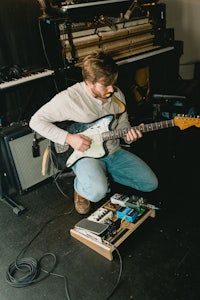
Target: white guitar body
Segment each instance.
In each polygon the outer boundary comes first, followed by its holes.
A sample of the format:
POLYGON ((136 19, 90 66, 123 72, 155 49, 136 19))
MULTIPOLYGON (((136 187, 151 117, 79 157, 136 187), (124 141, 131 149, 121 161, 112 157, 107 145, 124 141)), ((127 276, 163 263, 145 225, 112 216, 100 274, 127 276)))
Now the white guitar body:
MULTIPOLYGON (((83 152, 77 150, 73 150, 72 154, 70 155, 66 161, 66 165, 68 168, 72 166, 76 161, 82 158, 87 157, 98 158, 103 157, 106 153, 105 147, 104 146, 102 133, 110 131, 109 130, 109 126, 113 118, 113 116, 112 115, 108 115, 95 121, 92 123, 82 123, 78 130, 77 129, 73 129, 73 133, 80 133, 91 138, 92 142, 89 149, 83 152)), ((59 145, 55 145, 55 147, 57 151, 57 153, 61 153, 66 151, 68 147, 59 145)))

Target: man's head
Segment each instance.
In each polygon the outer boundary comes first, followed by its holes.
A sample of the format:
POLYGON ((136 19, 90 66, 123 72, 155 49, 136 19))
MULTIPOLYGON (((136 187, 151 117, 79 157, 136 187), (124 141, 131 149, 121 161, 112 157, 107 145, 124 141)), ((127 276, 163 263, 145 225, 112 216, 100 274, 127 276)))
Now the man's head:
POLYGON ((108 98, 108 95, 113 93, 114 89, 113 85, 114 85, 117 79, 118 73, 118 67, 114 60, 112 59, 110 55, 107 54, 102 51, 98 51, 92 53, 84 58, 82 62, 82 74, 83 78, 90 90, 93 95, 98 98, 104 99, 108 98))

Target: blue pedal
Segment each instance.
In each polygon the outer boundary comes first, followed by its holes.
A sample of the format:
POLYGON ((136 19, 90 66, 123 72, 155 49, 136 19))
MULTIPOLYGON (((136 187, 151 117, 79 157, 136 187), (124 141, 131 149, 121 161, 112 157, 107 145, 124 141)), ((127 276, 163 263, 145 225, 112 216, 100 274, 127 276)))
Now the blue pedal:
POLYGON ((125 218, 126 220, 133 223, 136 219, 138 216, 138 211, 134 209, 131 209, 128 213, 125 218))
POLYGON ((128 207, 124 208, 126 207, 120 207, 116 212, 118 218, 122 219, 128 215, 128 214, 132 209, 128 207))

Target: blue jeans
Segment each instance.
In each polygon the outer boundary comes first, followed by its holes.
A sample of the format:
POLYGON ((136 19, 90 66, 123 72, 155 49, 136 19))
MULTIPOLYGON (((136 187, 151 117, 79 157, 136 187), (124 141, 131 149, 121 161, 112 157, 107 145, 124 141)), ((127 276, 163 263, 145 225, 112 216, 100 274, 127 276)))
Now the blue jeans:
POLYGON ((124 149, 120 148, 120 149, 113 153, 101 158, 96 159, 94 158, 85 158, 78 160, 72 168, 76 176, 74 180, 74 188, 78 194, 90 201, 95 202, 99 201, 105 197, 109 190, 109 186, 108 173, 109 173, 114 181, 123 185, 128 186, 140 191, 145 192, 150 192, 154 190, 158 187, 158 181, 156 176, 148 165, 136 155, 124 149))

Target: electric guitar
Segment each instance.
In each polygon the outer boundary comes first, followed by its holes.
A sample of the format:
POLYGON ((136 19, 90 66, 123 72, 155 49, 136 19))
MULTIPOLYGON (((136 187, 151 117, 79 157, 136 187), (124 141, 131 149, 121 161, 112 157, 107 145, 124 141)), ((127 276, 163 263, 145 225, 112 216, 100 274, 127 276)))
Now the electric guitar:
MULTIPOLYGON (((91 138, 92 142, 90 148, 84 152, 79 151, 74 149, 68 145, 62 145, 52 142, 50 143, 51 147, 52 155, 54 162, 57 166, 55 166, 59 169, 70 168, 80 159, 86 157, 99 158, 104 156, 106 152, 105 142, 109 140, 125 137, 129 129, 130 128, 118 129, 111 131, 109 129, 114 117, 113 115, 107 115, 98 119, 91 123, 67 122, 63 122, 58 126, 66 130, 71 133, 75 134, 80 133, 91 138)), ((187 116, 176 116, 172 119, 136 126, 133 127, 133 129, 139 129, 142 133, 154 131, 171 127, 178 126, 182 130, 192 126, 200 127, 200 116, 194 117, 187 116)))

